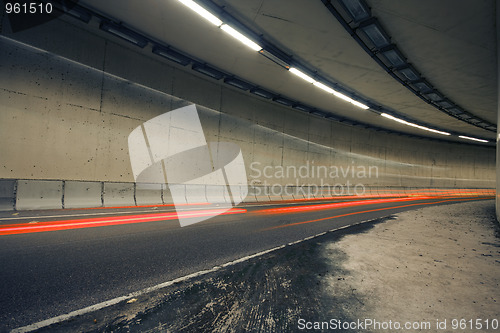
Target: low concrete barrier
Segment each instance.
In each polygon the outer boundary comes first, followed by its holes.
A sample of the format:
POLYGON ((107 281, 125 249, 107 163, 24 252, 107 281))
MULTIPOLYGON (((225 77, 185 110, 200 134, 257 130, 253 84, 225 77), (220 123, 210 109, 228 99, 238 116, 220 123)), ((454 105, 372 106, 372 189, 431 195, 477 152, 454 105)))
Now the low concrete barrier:
POLYGON ((0 180, 0 211, 13 210, 15 209, 16 197, 16 180, 0 180))
POLYGON ((166 184, 164 184, 162 194, 162 200, 164 205, 172 205, 174 204, 170 189, 168 185, 166 184))
POLYGON ((102 207, 102 182, 92 182, 70 181, 66 181, 64 185, 64 208, 79 208, 102 207))
POLYGON ((256 191, 257 191, 255 186, 248 186, 248 191, 247 195, 244 200, 244 202, 257 202, 256 196, 255 195, 256 191))
POLYGON ((134 183, 104 183, 104 188, 103 197, 104 207, 112 207, 131 206, 135 206, 134 191, 134 183))
POLYGON ((187 203, 192 204, 208 203, 205 193, 206 187, 205 185, 199 185, 187 184, 185 185, 186 191, 186 197, 187 203))
POLYGON ((269 200, 272 201, 282 201, 283 199, 281 193, 280 193, 277 191, 273 190, 273 188, 271 187, 269 187, 269 200))
POLYGON ((63 181, 36 180, 19 180, 18 182, 16 196, 16 210, 23 210, 46 209, 63 209, 62 203, 63 181))
POLYGON ((164 184, 155 184, 137 183, 135 190, 135 201, 138 206, 145 205, 163 205, 162 195, 164 184))
POLYGON ((213 203, 231 203, 228 192, 227 187, 222 185, 206 185, 206 189, 205 189, 207 201, 213 203))
MULTIPOLYGON (((186 196, 186 185, 182 184, 172 184, 167 186, 168 187, 170 196, 167 200, 171 200, 173 202, 171 203, 180 204, 188 204, 188 202, 186 196), (174 200, 175 197, 175 202, 174 200)), ((165 201, 165 196, 164 198, 164 203, 165 201)))
POLYGON ((294 195, 293 197, 295 187, 291 186, 284 186, 283 188, 282 199, 285 200, 289 201, 290 200, 294 200, 294 195))
POLYGON ((255 187, 255 197, 257 202, 267 202, 271 201, 268 194, 270 190, 269 187, 261 186, 259 187, 255 187))
MULTIPOLYGON (((333 187, 303 186, 281 187, 282 193, 268 186, 257 186, 235 185, 231 186, 217 185, 178 184, 180 185, 133 183, 114 183, 50 180, 13 180, 5 179, 0 181, 0 210, 22 210, 45 209, 111 207, 151 205, 173 205, 175 196, 175 203, 180 205, 212 203, 217 204, 228 204, 240 202, 274 202, 283 201, 324 199, 331 200, 348 195, 356 197, 355 193, 341 193, 333 187)), ((429 196, 445 196, 449 195, 476 196, 495 196, 495 190, 484 188, 425 188, 394 186, 379 186, 367 186, 364 193, 357 193, 362 197, 405 197, 414 195, 429 196)))
POLYGON ((231 185, 230 187, 232 198, 233 196, 233 201, 235 204, 241 202, 243 202, 248 194, 249 193, 248 186, 244 185, 231 185))

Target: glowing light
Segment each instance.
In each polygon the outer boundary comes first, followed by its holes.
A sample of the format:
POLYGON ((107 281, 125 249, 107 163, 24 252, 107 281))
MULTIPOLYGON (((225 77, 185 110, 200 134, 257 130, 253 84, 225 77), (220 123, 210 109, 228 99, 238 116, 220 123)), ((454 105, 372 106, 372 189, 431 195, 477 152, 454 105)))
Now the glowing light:
POLYGON ((292 207, 284 207, 268 209, 260 210, 255 213, 262 214, 273 214, 294 213, 298 213, 318 210, 335 209, 341 208, 375 204, 396 202, 429 199, 433 197, 421 196, 417 197, 419 198, 399 198, 385 199, 363 200, 352 201, 348 202, 334 203, 323 204, 307 205, 292 207))
POLYGON ((314 79, 296 68, 293 67, 289 69, 289 71, 297 76, 310 83, 314 83, 315 81, 314 79))
POLYGON ((230 26, 227 24, 223 24, 220 28, 227 33, 238 40, 252 49, 256 51, 258 51, 262 50, 262 47, 230 26))
POLYGON ((470 137, 466 136, 459 136, 459 138, 461 138, 469 140, 481 142, 486 143, 490 141, 486 140, 470 137))
POLYGON ((5 235, 29 233, 75 229, 116 225, 129 224, 148 222, 171 220, 175 220, 179 218, 191 218, 233 214, 246 213, 246 209, 234 208, 230 210, 220 209, 203 210, 197 211, 175 212, 156 214, 149 214, 122 216, 106 217, 92 218, 39 222, 35 224, 30 223, 26 223, 7 225, 0 226, 0 235, 5 235))
POLYGON ((223 22, 217 17, 201 6, 195 2, 191 0, 177 0, 180 2, 213 24, 217 26, 221 26, 223 22))
POLYGON ((331 88, 320 82, 317 82, 317 81, 313 83, 314 85, 327 92, 332 94, 336 93, 334 92, 336 91, 331 88))
POLYGON ((450 133, 437 130, 433 129, 423 126, 412 123, 395 117, 386 113, 382 113, 381 116, 396 121, 405 125, 417 128, 435 133, 443 135, 451 135, 450 133))
POLYGON ((476 198, 468 198, 466 199, 457 199, 443 200, 431 202, 416 203, 398 206, 394 206, 388 207, 369 210, 361 211, 331 216, 323 218, 316 219, 293 223, 271 227, 263 230, 264 231, 272 230, 277 229, 294 226, 306 224, 334 219, 349 216, 368 213, 387 210, 401 208, 405 208, 414 206, 425 205, 430 205, 449 202, 457 202, 464 201, 479 200, 476 198))

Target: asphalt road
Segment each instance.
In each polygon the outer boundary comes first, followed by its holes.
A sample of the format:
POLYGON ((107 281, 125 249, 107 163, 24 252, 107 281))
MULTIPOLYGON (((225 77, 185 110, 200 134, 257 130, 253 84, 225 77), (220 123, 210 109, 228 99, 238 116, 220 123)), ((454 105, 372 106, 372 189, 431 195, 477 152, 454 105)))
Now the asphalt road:
MULTIPOLYGON (((79 309, 202 270, 207 269, 265 250, 344 226, 382 217, 403 211, 428 205, 480 199, 463 197, 411 197, 405 198, 324 201, 318 202, 296 202, 285 204, 252 204, 240 205, 234 214, 216 216, 205 221, 181 228, 178 221, 171 217, 173 207, 148 207, 117 209, 38 211, 14 213, 10 212, 0 213, 0 331, 7 331, 79 309), (78 229, 59 230, 73 226, 78 229)), ((211 211, 217 207, 198 206, 184 208, 190 213, 211 211)))

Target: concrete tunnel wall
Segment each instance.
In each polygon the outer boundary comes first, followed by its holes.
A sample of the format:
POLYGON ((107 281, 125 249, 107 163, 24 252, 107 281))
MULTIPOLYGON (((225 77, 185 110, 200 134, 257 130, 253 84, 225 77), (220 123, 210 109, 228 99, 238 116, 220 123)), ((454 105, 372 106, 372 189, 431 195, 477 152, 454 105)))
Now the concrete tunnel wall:
POLYGON ((180 107, 195 103, 208 142, 226 141, 235 143, 241 148, 249 183, 255 185, 311 185, 361 184, 371 189, 396 188, 495 188, 495 152, 492 148, 411 138, 349 126, 300 112, 268 101, 208 79, 189 70, 164 61, 148 51, 121 43, 97 29, 93 34, 63 20, 55 20, 28 30, 11 34, 5 26, 0 41, 0 61, 2 68, 0 79, 1 97, 0 130, 0 176, 4 198, 9 202, 12 192, 35 193, 27 200, 17 201, 17 208, 51 208, 54 204, 40 205, 40 197, 56 199, 66 190, 79 191, 77 185, 67 186, 72 181, 102 182, 82 186, 84 206, 148 203, 131 196, 134 179, 130 164, 127 139, 132 130, 151 118, 180 107), (312 175, 313 167, 326 166, 328 174, 312 175), (118 197, 110 196, 107 202, 103 193, 121 193, 118 197), (298 172, 301 167, 304 172, 297 178, 292 171, 298 172), (65 181, 56 184, 46 180, 65 181))

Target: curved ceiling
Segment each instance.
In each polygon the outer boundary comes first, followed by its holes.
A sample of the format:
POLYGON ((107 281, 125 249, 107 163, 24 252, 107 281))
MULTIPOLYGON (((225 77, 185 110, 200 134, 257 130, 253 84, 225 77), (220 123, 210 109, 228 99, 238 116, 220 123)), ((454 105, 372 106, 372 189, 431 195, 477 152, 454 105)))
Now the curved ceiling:
MULTIPOLYGON (((445 114, 427 103, 397 82, 368 55, 330 13, 321 0, 214 0, 214 2, 252 31, 279 48, 305 67, 332 82, 336 82, 363 98, 420 124, 447 131, 494 141, 495 133, 469 124, 445 114)), ((495 124, 497 104, 496 83, 495 2, 474 0, 462 1, 455 0, 406 2, 395 0, 366 0, 372 12, 391 35, 392 42, 396 44, 427 80, 448 97, 476 116, 495 124)), ((122 0, 83 0, 81 4, 189 55, 254 84, 305 104, 328 111, 335 115, 375 126, 416 135, 442 139, 443 136, 400 124, 368 110, 364 110, 337 98, 306 82, 225 34, 176 0, 146 0, 142 1, 122 0)), ((464 142, 461 138, 453 136, 445 139, 464 142)))

